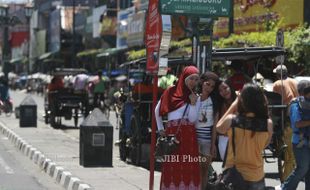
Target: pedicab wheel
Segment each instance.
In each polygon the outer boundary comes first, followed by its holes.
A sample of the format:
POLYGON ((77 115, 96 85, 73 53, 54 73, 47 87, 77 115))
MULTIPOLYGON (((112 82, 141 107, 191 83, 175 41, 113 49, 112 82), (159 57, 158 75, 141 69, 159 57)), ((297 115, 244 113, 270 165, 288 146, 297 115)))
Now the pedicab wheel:
POLYGON ((127 155, 126 140, 127 140, 125 132, 123 131, 123 127, 124 126, 120 127, 119 132, 119 142, 120 140, 119 147, 119 152, 120 158, 122 161, 126 161, 127 157, 127 155))
POLYGON ((74 114, 74 126, 77 127, 78 125, 78 109, 75 109, 74 114))
POLYGON ((138 166, 139 164, 140 166, 141 158, 141 137, 140 128, 139 126, 140 122, 138 121, 138 117, 134 114, 131 119, 131 129, 132 137, 129 139, 131 139, 131 143, 130 158, 133 164, 138 166))
POLYGON ((48 124, 49 122, 49 116, 47 112, 45 110, 45 117, 44 118, 45 124, 48 124))
POLYGON ((285 156, 284 154, 287 149, 287 145, 285 145, 285 144, 281 138, 277 138, 276 141, 277 156, 278 168, 279 177, 281 182, 285 181, 284 180, 284 168, 285 156))
POLYGON ((10 104, 5 104, 5 110, 4 108, 5 112, 5 115, 8 117, 12 115, 13 111, 13 106, 10 104))
POLYGON ((50 116, 50 123, 53 128, 56 128, 57 127, 56 120, 56 116, 55 115, 51 113, 50 116))

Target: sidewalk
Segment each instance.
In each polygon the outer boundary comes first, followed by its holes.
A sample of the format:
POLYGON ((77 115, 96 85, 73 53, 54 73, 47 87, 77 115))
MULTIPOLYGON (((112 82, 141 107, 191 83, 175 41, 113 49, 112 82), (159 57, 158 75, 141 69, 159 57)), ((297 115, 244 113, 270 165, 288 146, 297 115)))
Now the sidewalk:
MULTIPOLYGON (((11 142, 15 144, 16 148, 36 164, 54 180, 66 189, 71 190, 86 190, 91 189, 102 190, 106 189, 107 190, 113 189, 118 190, 133 190, 140 189, 145 190, 149 188, 149 171, 143 168, 134 166, 120 161, 118 154, 118 146, 113 146, 113 167, 85 168, 79 165, 79 140, 67 134, 60 130, 56 130, 39 121, 38 122, 38 128, 19 128, 19 120, 12 115, 11 117, 6 117, 2 115, 0 117, 0 130, 1 134, 7 136, 11 142)), ((155 172, 154 189, 159 189, 160 172, 155 172)))

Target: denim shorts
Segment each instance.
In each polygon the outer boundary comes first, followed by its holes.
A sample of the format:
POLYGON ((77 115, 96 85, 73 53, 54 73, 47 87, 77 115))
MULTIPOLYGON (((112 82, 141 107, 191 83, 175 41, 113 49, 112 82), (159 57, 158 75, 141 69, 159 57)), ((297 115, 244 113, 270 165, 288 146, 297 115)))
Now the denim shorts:
POLYGON ((198 141, 199 151, 200 154, 204 156, 211 156, 211 142, 202 142, 198 141))
POLYGON ((250 181, 246 181, 247 187, 247 189, 252 190, 265 190, 265 182, 264 177, 262 180, 255 182, 250 181))

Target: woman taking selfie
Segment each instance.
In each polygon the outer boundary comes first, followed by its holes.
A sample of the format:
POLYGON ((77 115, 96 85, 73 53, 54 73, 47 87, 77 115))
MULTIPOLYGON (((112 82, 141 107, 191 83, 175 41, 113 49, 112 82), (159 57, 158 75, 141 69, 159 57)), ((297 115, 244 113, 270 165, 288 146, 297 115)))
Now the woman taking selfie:
POLYGON ((200 190, 200 182, 199 169, 199 158, 197 140, 195 128, 195 122, 197 118, 196 103, 198 96, 193 92, 199 80, 198 69, 193 66, 186 66, 184 69, 176 85, 165 90, 155 109, 155 114, 158 130, 161 136, 172 135, 176 134, 177 139, 179 143, 177 150, 170 155, 165 155, 162 161, 162 172, 161 176, 160 189, 187 189, 200 190), (164 128, 162 116, 167 116, 168 122, 164 128))

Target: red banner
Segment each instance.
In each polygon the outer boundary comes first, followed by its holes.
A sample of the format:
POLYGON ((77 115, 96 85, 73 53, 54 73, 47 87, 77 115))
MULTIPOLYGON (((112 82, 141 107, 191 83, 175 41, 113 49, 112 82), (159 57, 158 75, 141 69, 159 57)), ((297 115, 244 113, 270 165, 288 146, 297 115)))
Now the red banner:
POLYGON ((157 73, 158 69, 159 55, 160 46, 162 31, 162 19, 158 9, 159 0, 150 0, 149 3, 148 7, 148 11, 146 19, 145 39, 146 49, 147 61, 147 65, 146 70, 149 72, 153 73, 157 73))

